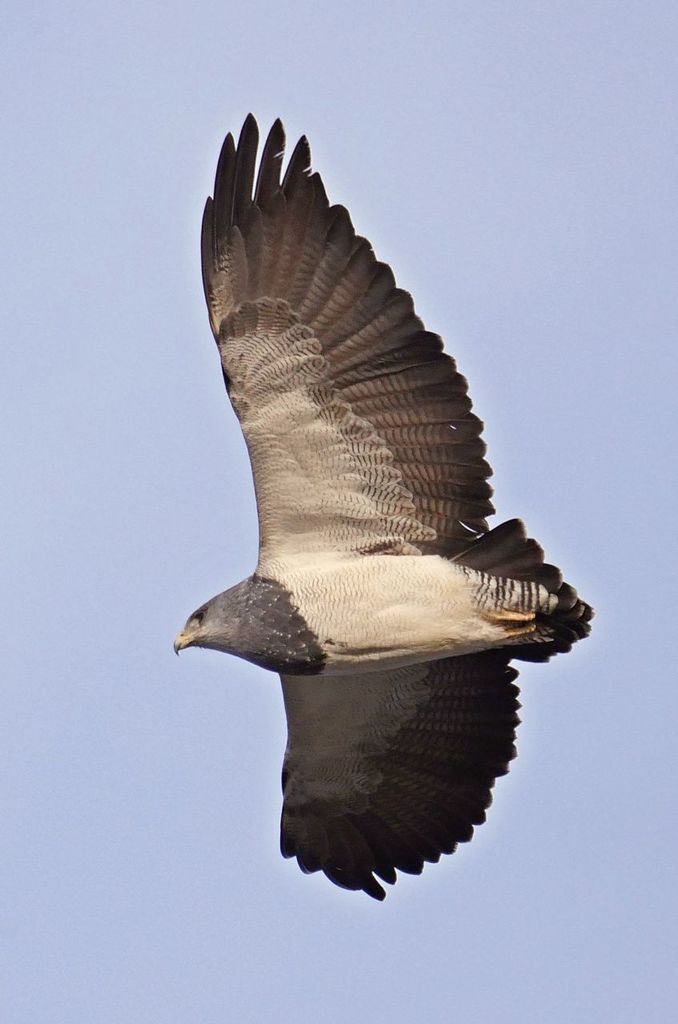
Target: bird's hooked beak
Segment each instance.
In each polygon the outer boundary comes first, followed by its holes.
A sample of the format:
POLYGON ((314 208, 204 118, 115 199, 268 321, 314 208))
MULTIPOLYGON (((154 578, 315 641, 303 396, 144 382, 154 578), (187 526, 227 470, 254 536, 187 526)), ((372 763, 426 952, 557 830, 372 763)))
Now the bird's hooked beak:
POLYGON ((177 635, 173 645, 175 653, 178 655, 180 651, 194 644, 194 636, 186 628, 177 635))

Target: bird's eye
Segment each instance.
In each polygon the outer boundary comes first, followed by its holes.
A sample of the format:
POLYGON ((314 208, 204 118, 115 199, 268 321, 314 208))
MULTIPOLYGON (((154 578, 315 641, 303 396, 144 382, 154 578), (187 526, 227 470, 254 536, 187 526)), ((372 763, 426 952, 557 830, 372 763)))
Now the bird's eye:
POLYGON ((201 625, 204 619, 204 615, 205 615, 204 611, 197 611, 193 617, 193 621, 199 626, 201 625))

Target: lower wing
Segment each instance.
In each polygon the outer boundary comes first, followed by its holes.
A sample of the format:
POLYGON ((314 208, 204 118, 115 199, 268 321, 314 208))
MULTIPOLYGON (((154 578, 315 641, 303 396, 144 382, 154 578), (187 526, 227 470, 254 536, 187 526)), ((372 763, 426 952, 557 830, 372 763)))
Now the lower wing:
POLYGON ((514 741, 518 718, 518 688, 512 684, 518 673, 508 664, 510 652, 490 651, 386 671, 327 677, 282 676, 289 741, 284 759, 281 846, 284 857, 296 857, 303 872, 323 871, 332 882, 347 889, 362 890, 380 901, 386 894, 378 879, 394 884, 397 870, 419 874, 425 862, 437 862, 443 853, 452 853, 459 842, 471 840, 474 826, 483 823, 496 776, 505 774, 515 753, 514 741))

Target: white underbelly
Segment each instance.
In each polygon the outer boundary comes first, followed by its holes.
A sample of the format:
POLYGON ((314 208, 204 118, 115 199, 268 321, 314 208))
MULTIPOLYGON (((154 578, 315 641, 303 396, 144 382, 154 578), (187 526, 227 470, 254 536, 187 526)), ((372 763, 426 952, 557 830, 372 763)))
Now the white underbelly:
POLYGON ((312 565, 290 560, 275 565, 275 576, 295 597, 302 615, 327 653, 326 671, 337 672, 360 666, 363 670, 408 664, 487 649, 506 641, 503 629, 480 614, 473 596, 473 583, 459 567, 438 556, 314 556, 312 565))

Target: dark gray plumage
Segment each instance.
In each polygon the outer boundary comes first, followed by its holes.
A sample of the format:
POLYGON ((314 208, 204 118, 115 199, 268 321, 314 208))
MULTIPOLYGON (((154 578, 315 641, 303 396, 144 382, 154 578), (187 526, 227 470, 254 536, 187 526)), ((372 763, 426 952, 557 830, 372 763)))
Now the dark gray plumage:
MULTIPOLYGON (((255 574, 209 601, 194 613, 187 624, 187 629, 200 631, 201 647, 214 649, 240 657, 269 670, 300 675, 319 673, 327 658, 317 638, 295 605, 289 592, 275 580, 263 578, 255 574)), ((179 650, 183 646, 178 637, 175 649, 179 650)))
POLYGON ((257 172, 258 129, 252 116, 246 118, 237 147, 229 134, 219 157, 214 193, 202 217, 202 261, 205 292, 229 396, 241 423, 252 462, 260 527, 260 550, 256 574, 207 603, 190 618, 175 647, 206 646, 233 653, 281 674, 289 734, 284 766, 281 848, 306 871, 322 870, 334 883, 382 899, 397 870, 414 873, 469 838, 484 819, 495 778, 506 772, 513 754, 518 702, 511 659, 544 661, 588 634, 592 612, 515 519, 488 531, 487 518, 493 511, 481 422, 472 411, 466 383, 438 336, 425 330, 408 293, 396 287, 392 272, 354 230, 346 208, 329 205, 319 174, 311 173, 308 142, 300 139, 282 177, 284 132, 278 120, 267 137, 257 172))

